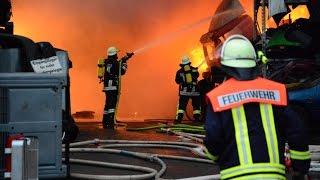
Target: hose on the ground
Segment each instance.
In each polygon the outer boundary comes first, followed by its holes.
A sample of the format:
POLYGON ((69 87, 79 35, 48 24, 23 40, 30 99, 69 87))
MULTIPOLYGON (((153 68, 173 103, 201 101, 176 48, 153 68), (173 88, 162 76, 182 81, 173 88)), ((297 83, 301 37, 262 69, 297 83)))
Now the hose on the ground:
POLYGON ((141 166, 133 165, 128 165, 115 163, 111 163, 96 161, 86 160, 74 159, 70 159, 71 163, 88 165, 105 167, 112 168, 116 168, 130 170, 144 172, 148 173, 147 174, 137 175, 97 175, 87 174, 75 173, 71 173, 71 177, 79 179, 84 179, 103 180, 107 179, 120 180, 129 180, 136 179, 138 180, 151 179, 156 176, 157 172, 157 170, 150 168, 141 166))
POLYGON ((166 155, 159 155, 161 154, 157 155, 160 158, 171 159, 178 160, 189 161, 194 162, 205 163, 210 164, 214 164, 214 162, 212 160, 199 158, 186 157, 182 156, 166 155))
MULTIPOLYGON (((162 179, 161 176, 165 173, 166 169, 166 164, 159 158, 164 158, 171 159, 188 161, 211 164, 214 163, 210 160, 198 158, 184 157, 180 156, 164 155, 160 155, 145 153, 136 152, 128 151, 113 149, 102 149, 102 148, 114 146, 115 147, 157 147, 176 148, 188 150, 202 157, 206 157, 199 149, 204 148, 200 144, 182 142, 166 141, 140 141, 118 140, 106 140, 94 139, 94 140, 72 143, 71 142, 70 147, 74 147, 88 145, 93 144, 98 146, 100 148, 71 148, 70 152, 88 153, 92 152, 99 153, 113 153, 121 155, 131 156, 155 162, 161 166, 161 169, 155 174, 154 179, 162 179), (104 145, 100 145, 103 143, 115 143, 117 144, 104 145)), ((113 177, 105 175, 75 174, 71 174, 71 177, 78 178, 94 179, 119 178, 123 179, 128 178, 136 179, 148 177, 149 178, 151 171, 149 174, 129 176, 123 176, 119 177, 115 176, 113 177)), ((95 162, 84 160, 74 160, 73 158, 72 163, 85 163, 89 165, 93 165, 97 162, 95 162)), ((98 162, 96 165, 102 164, 102 166, 107 167, 108 163, 104 164, 104 162, 98 162)), ((131 165, 125 165, 123 166, 131 168, 131 165)))
POLYGON ((203 176, 195 177, 187 178, 177 179, 180 180, 215 180, 220 179, 220 175, 218 174, 216 175, 203 176))
POLYGON ((192 140, 199 143, 203 143, 203 139, 195 137, 192 135, 190 135, 190 133, 177 132, 170 129, 167 130, 167 131, 176 135, 179 136, 192 140))
POLYGON ((186 124, 176 124, 170 125, 164 124, 160 124, 158 125, 148 126, 144 127, 132 128, 126 128, 127 131, 141 131, 154 129, 165 128, 180 128, 195 129, 199 129, 204 130, 204 126, 201 125, 201 126, 190 125, 186 124))
MULTIPOLYGON (((74 147, 93 144, 100 148, 71 148, 69 152, 85 152, 108 153, 113 153, 121 155, 130 156, 135 157, 153 162, 155 162, 161 166, 161 169, 158 171, 154 169, 146 167, 130 165, 123 165, 117 164, 119 168, 147 172, 147 174, 137 175, 109 176, 111 175, 92 175, 86 174, 72 173, 71 176, 75 178, 96 179, 115 179, 119 180, 128 179, 164 179, 160 177, 166 172, 166 165, 160 158, 174 159, 188 161, 204 163, 213 164, 211 160, 199 158, 184 157, 180 156, 165 155, 161 155, 128 151, 121 150, 115 149, 104 149, 102 148, 121 147, 149 147, 172 148, 177 148, 187 150, 200 156, 201 157, 205 157, 203 150, 203 146, 199 144, 186 142, 162 141, 141 141, 119 140, 106 140, 94 139, 94 140, 79 142, 70 144, 70 147, 74 147), (103 144, 105 143, 116 143, 114 144, 103 144)), ((91 165, 96 165, 106 167, 114 166, 116 163, 110 163, 94 161, 84 160, 76 160, 72 159, 71 162, 74 163, 79 163, 91 165)), ((311 165, 310 171, 320 171, 319 162, 314 162, 314 160, 320 160, 319 152, 317 149, 310 152, 313 152, 311 158, 313 161, 311 165)), ((219 179, 220 175, 216 175, 202 176, 196 177, 179 179, 182 180, 208 180, 219 179)), ((174 132, 176 135, 180 135, 189 138, 194 138, 192 135, 184 133, 174 132)))
POLYGON ((167 132, 168 130, 169 129, 173 131, 180 132, 192 133, 201 134, 205 134, 205 130, 201 129, 186 128, 182 128, 178 127, 180 128, 176 127, 178 128, 174 127, 176 128, 160 128, 160 132, 167 132))
POLYGON ((71 142, 70 147, 75 147, 80 146, 93 144, 98 145, 102 143, 110 143, 127 144, 163 144, 174 145, 178 145, 192 147, 197 147, 201 146, 201 145, 193 143, 182 142, 172 141, 143 141, 135 140, 137 141, 125 140, 105 140, 96 139, 92 140, 84 141, 80 142, 72 143, 71 142))
MULTIPOLYGON (((159 158, 156 155, 144 153, 135 152, 122 150, 112 149, 107 149, 89 148, 72 148, 71 147, 70 152, 87 153, 109 153, 122 155, 135 157, 138 158, 150 161, 151 162, 155 162, 161 166, 161 169, 155 175, 155 177, 160 177, 163 175, 166 170, 166 164, 159 158)), ((132 170, 136 170, 137 169, 132 169, 131 165, 128 165, 132 170)), ((82 161, 90 163, 90 161, 84 160, 82 161)), ((106 165, 105 163, 104 166, 107 166, 108 163, 106 165)), ((125 165, 126 168, 128 166, 126 165, 125 165)), ((113 164, 111 163, 109 163, 109 164, 113 164)), ((109 168, 110 166, 110 165, 108 166, 109 168)), ((99 165, 101 164, 96 164, 99 165)), ((96 162, 98 162, 97 160, 96 162)))
POLYGON ((200 150, 204 148, 203 146, 199 144, 182 142, 168 141, 139 141, 119 140, 105 140, 96 139, 92 140, 74 143, 70 143, 70 147, 74 147, 79 146, 93 144, 97 145, 100 148, 122 147, 153 147, 172 148, 176 148, 188 150, 197 155, 201 157, 206 158, 206 156, 203 151, 200 150), (116 143, 118 144, 99 145, 102 143, 116 143))
POLYGON ((168 126, 163 124, 161 125, 149 126, 145 127, 131 128, 126 128, 127 131, 141 131, 155 129, 166 127, 168 126))
POLYGON ((158 144, 112 144, 108 145, 102 145, 97 148, 109 148, 126 147, 140 147, 157 148, 170 148, 181 149, 188 150, 197 155, 201 157, 206 158, 206 155, 204 153, 200 153, 202 152, 194 149, 196 148, 192 148, 183 146, 172 145, 158 144))
POLYGON ((182 132, 178 132, 181 134, 182 134, 194 137, 200 138, 204 139, 202 138, 205 138, 205 135, 198 134, 188 133, 182 132))

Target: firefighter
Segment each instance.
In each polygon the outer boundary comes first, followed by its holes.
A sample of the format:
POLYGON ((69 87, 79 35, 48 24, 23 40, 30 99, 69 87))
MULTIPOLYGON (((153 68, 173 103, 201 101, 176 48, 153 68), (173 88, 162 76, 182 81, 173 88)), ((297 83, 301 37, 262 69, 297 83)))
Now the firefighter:
POLYGON ((214 88, 218 86, 224 81, 225 81, 227 77, 225 73, 223 72, 219 66, 215 65, 211 67, 211 73, 210 71, 204 72, 202 74, 203 79, 198 82, 199 89, 200 93, 201 105, 201 122, 203 122, 205 121, 206 113, 206 109, 207 103, 206 98, 206 94, 212 90, 214 88))
POLYGON ((181 123, 181 122, 183 118, 186 107, 190 98, 192 99, 193 113, 195 121, 200 121, 201 111, 200 93, 198 89, 198 85, 197 80, 199 76, 198 68, 191 66, 190 58, 187 56, 183 56, 182 61, 180 65, 181 68, 177 71, 175 79, 176 83, 179 84, 179 101, 178 108, 176 116, 174 123, 181 123))
POLYGON ((259 77, 256 69, 256 53, 250 41, 243 36, 239 35, 235 35, 228 38, 224 43, 221 53, 221 59, 222 69, 232 77, 207 94, 209 104, 207 110, 207 114, 205 126, 206 132, 206 136, 204 143, 207 148, 207 152, 208 156, 219 164, 220 168, 221 179, 285 179, 284 153, 286 141, 290 147, 290 154, 295 177, 304 177, 307 173, 310 166, 310 155, 308 148, 304 124, 297 114, 287 106, 287 97, 285 85, 278 83, 259 77))
POLYGON ((114 129, 115 120, 115 116, 117 111, 117 105, 119 97, 120 89, 120 79, 122 75, 124 75, 127 69, 127 60, 131 58, 135 53, 128 53, 122 58, 118 60, 118 56, 117 55, 118 51, 116 47, 109 47, 107 51, 107 59, 99 60, 98 67, 98 77, 100 80, 100 82, 104 82, 104 87, 103 91, 105 92, 106 98, 104 109, 103 119, 102 123, 104 128, 114 129))
POLYGON ((206 94, 211 91, 214 87, 214 83, 213 81, 211 72, 207 71, 205 72, 203 72, 202 75, 203 79, 198 82, 199 92, 200 92, 201 108, 202 113, 201 116, 201 122, 203 122, 205 121, 206 107, 207 103, 206 102, 206 94))

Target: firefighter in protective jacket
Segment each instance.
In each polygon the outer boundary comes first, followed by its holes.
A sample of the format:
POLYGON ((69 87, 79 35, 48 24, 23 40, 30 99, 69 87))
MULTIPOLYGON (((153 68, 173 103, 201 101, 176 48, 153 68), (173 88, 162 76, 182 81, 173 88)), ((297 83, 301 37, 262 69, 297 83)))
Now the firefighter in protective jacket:
POLYGON ((183 118, 186 107, 190 98, 192 99, 193 112, 195 120, 198 121, 200 120, 201 110, 201 106, 200 93, 198 89, 198 82, 197 80, 199 76, 198 68, 191 66, 190 58, 188 56, 184 56, 180 65, 181 68, 177 71, 175 79, 176 83, 179 84, 179 101, 178 108, 176 116, 175 123, 181 123, 181 122, 183 118))
POLYGON ((127 69, 127 60, 131 58, 134 53, 127 53, 127 55, 122 58, 118 60, 117 52, 118 53, 117 48, 113 47, 109 47, 107 51, 107 55, 108 55, 107 59, 103 59, 99 60, 98 67, 98 77, 100 80, 100 82, 104 82, 104 87, 103 91, 104 91, 106 96, 106 100, 104 108, 103 121, 103 127, 106 128, 112 129, 114 128, 116 112, 117 112, 117 105, 119 97, 120 89, 120 84, 121 76, 124 75, 127 69))
POLYGON ((290 147, 290 154, 295 177, 303 177, 307 173, 310 166, 310 154, 308 150, 304 123, 295 112, 290 109, 287 105, 287 97, 285 85, 268 80, 257 76, 256 63, 256 53, 250 41, 244 37, 239 35, 235 35, 228 38, 224 43, 221 52, 221 60, 222 68, 231 78, 207 94, 209 105, 207 109, 207 114, 205 127, 206 131, 205 145, 208 151, 208 156, 219 164, 220 168, 221 179, 285 179, 285 167, 284 159, 285 143, 287 142, 290 147))

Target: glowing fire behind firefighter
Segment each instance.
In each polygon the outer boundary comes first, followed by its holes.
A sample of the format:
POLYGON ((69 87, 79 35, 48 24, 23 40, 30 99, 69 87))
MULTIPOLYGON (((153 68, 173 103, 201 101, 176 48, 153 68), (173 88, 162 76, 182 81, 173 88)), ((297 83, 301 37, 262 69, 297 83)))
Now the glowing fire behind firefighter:
POLYGON ((198 70, 200 74, 201 74, 206 71, 208 66, 207 65, 203 51, 203 48, 200 46, 199 46, 194 49, 190 51, 190 54, 192 61, 193 66, 198 67, 198 70))
MULTIPOLYGON (((297 7, 290 12, 290 17, 292 22, 293 22, 298 19, 300 18, 304 18, 308 19, 310 16, 309 12, 306 6, 305 5, 301 5, 297 7)), ((286 20, 284 19, 289 19, 289 14, 287 15, 282 19, 286 20)))
MULTIPOLYGON (((105 99, 101 84, 98 84, 97 72, 97 59, 106 56, 106 48, 113 45, 118 47, 121 51, 119 56, 123 56, 126 51, 131 51, 144 46, 145 44, 161 37, 186 25, 212 15, 220 1, 204 0, 187 0, 163 0, 159 1, 143 0, 136 1, 128 0, 111 0, 105 1, 97 0, 85 1, 71 0, 67 1, 37 0, 29 0, 27 1, 13 1, 14 10, 15 33, 29 37, 36 41, 49 41, 55 46, 67 50, 73 63, 73 68, 71 72, 71 84, 72 108, 73 112, 84 110, 93 110, 98 115, 102 114, 105 99)), ((129 61, 127 74, 123 76, 119 109, 119 119, 131 119, 174 118, 176 109, 177 96, 177 86, 174 82, 175 71, 179 68, 180 56, 189 51, 194 59, 193 65, 199 65, 202 58, 200 47, 190 52, 199 41, 200 36, 207 32, 210 22, 202 24, 198 27, 180 34, 174 39, 135 56, 129 61)), ((243 0, 248 9, 252 12, 252 2, 243 0)), ((205 64, 200 67, 200 72, 207 68, 205 64)), ((96 120, 102 120, 97 115, 96 120)))
MULTIPOLYGON (((310 16, 309 12, 306 6, 304 5, 300 5, 294 9, 290 6, 290 10, 291 12, 284 16, 281 21, 279 25, 291 23, 295 21, 300 18, 304 18, 308 19, 310 16)), ((267 22, 267 26, 271 28, 275 28, 276 27, 276 23, 272 20, 274 19, 269 19, 267 22)))

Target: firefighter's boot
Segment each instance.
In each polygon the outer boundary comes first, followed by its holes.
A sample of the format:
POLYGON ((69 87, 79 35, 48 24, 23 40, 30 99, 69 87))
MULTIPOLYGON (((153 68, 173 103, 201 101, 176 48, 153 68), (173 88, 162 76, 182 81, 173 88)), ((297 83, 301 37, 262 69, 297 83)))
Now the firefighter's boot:
POLYGON ((113 113, 109 113, 111 114, 104 115, 103 122, 103 128, 106 129, 114 129, 114 124, 113 119, 114 115, 113 113))
POLYGON ((201 120, 201 115, 199 114, 194 114, 194 119, 196 122, 200 122, 201 120))
POLYGON ((182 122, 183 116, 185 114, 181 113, 178 113, 176 119, 174 120, 174 124, 180 124, 182 122))

